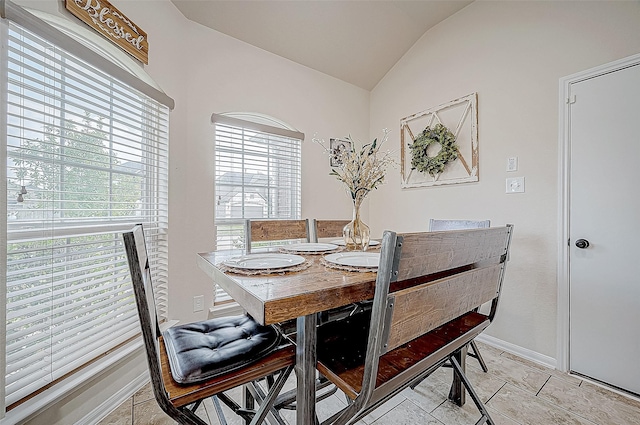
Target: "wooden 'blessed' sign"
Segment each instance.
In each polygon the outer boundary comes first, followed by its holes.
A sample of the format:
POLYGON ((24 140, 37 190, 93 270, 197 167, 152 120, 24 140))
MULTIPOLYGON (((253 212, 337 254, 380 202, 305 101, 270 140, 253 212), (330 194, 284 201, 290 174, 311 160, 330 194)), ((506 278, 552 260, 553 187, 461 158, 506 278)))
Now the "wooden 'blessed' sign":
POLYGON ((148 64, 148 45, 147 34, 143 31, 116 8, 105 0, 65 0, 65 6, 67 10, 124 50, 145 64, 148 64))

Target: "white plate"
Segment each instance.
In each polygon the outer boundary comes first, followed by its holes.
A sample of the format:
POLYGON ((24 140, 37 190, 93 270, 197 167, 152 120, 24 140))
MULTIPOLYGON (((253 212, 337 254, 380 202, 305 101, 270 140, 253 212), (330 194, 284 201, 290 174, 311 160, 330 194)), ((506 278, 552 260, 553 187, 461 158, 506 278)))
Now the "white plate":
POLYGON ((318 252, 331 251, 337 249, 338 247, 337 245, 330 243, 299 243, 297 244, 285 245, 280 248, 288 251, 303 252, 318 252))
MULTIPOLYGON (((330 242, 333 244, 341 246, 345 246, 345 242, 344 239, 337 239, 330 242)), ((375 246, 380 244, 380 242, 376 240, 370 240, 369 242, 369 246, 375 246)))
POLYGON ((336 264, 347 266, 362 267, 378 267, 380 257, 380 253, 354 252, 348 252, 344 253, 340 253, 330 254, 324 257, 326 261, 336 264))
POLYGON ((295 266, 301 264, 305 261, 304 257, 298 255, 274 253, 266 253, 264 254, 251 254, 239 257, 236 257, 223 262, 224 265, 240 269, 251 269, 255 270, 266 269, 274 269, 295 266))

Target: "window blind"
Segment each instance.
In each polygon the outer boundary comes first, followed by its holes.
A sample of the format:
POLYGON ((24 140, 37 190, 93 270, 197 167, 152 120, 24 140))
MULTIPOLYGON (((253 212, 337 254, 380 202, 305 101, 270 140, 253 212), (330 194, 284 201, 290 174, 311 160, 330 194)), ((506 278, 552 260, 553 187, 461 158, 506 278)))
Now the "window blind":
MULTIPOLYGON (((245 245, 244 236, 244 220, 248 218, 275 219, 299 219, 301 215, 301 144, 304 134, 284 129, 280 129, 243 120, 214 115, 212 119, 215 125, 215 192, 216 202, 215 209, 216 249, 243 249, 245 245)), ((231 299, 217 286, 216 303, 231 299)))
POLYGON ((137 314, 120 233, 138 223, 144 223, 160 318, 166 318, 167 298, 168 108, 150 97, 104 73, 75 56, 10 21, 6 44, 6 147, 7 224, 6 229, 6 405, 13 403, 108 351, 139 332, 137 314))

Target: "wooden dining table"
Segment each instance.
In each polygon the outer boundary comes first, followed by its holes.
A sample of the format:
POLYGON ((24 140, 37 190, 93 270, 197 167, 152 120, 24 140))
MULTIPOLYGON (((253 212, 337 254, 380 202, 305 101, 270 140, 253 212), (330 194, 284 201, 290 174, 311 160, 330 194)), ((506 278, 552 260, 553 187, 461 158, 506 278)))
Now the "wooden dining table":
MULTIPOLYGON (((315 423, 316 367, 316 349, 317 339, 316 330, 318 313, 365 300, 373 299, 376 275, 376 271, 350 271, 328 267, 321 261, 322 255, 302 255, 308 267, 298 271, 279 273, 247 275, 229 272, 222 263, 232 258, 242 255, 241 251, 226 251, 198 253, 197 258, 197 265, 223 289, 260 324, 266 325, 275 324, 296 318, 296 364, 295 369, 297 378, 296 411, 297 425, 307 425, 315 423)), ((459 380, 455 379, 449 397, 459 404, 464 403, 464 390, 459 380)), ((458 357, 464 364, 464 354, 458 357)))

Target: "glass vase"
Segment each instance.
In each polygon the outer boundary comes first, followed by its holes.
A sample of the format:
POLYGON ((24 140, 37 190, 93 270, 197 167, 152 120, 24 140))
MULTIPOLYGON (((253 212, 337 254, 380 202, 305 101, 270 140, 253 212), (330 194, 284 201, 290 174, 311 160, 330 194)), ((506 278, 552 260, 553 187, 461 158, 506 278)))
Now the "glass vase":
POLYGON ((343 236, 346 248, 348 251, 352 251, 356 250, 361 251, 366 251, 369 246, 370 234, 370 228, 360 219, 360 211, 361 201, 354 201, 353 208, 353 220, 343 228, 343 236))

